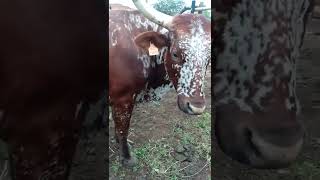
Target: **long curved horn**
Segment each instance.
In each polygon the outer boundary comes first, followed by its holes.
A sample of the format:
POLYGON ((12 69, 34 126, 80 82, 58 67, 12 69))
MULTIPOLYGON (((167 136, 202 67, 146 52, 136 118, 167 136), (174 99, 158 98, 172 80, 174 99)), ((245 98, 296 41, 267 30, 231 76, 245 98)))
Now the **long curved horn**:
POLYGON ((168 29, 170 29, 171 24, 173 17, 169 15, 162 13, 156 10, 155 9, 144 2, 140 0, 132 0, 137 9, 148 19, 153 22, 168 29))

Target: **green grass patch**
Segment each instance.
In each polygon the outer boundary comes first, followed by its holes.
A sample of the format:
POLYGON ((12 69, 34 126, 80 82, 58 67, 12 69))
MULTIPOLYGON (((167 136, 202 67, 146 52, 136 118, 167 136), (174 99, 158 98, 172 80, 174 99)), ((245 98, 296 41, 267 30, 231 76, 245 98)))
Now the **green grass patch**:
POLYGON ((308 180, 319 180, 320 178, 320 164, 319 162, 315 163, 316 162, 303 161, 305 162, 298 163, 291 167, 291 172, 295 173, 299 178, 299 179, 308 180))
POLYGON ((151 174, 151 177, 156 178, 166 177, 171 179, 175 179, 179 174, 177 170, 178 170, 177 161, 171 157, 171 153, 175 150, 171 147, 167 140, 168 139, 162 139, 160 140, 150 141, 150 142, 146 144, 141 147, 135 149, 134 152, 136 155, 138 159, 141 164, 140 167, 144 167, 149 170, 148 171, 150 176, 151 174))
MULTIPOLYGON (((132 169, 126 169, 121 167, 117 157, 116 161, 112 161, 110 165, 110 173, 120 178, 124 177, 129 174, 141 175, 142 176, 146 175, 152 179, 168 179, 170 180, 183 179, 186 175, 184 170, 187 168, 185 164, 183 166, 181 161, 175 159, 173 154, 176 152, 177 145, 183 147, 187 145, 191 146, 193 150, 192 160, 189 164, 190 167, 198 162, 206 162, 206 167, 210 167, 211 141, 210 137, 211 125, 211 113, 205 113, 200 116, 194 116, 187 120, 173 120, 171 125, 172 129, 169 134, 165 134, 161 139, 151 139, 143 145, 138 145, 134 147, 132 153, 138 158, 138 164, 132 169)), ((196 171, 201 170, 198 166, 196 171)), ((198 173, 204 173, 203 171, 198 173)))

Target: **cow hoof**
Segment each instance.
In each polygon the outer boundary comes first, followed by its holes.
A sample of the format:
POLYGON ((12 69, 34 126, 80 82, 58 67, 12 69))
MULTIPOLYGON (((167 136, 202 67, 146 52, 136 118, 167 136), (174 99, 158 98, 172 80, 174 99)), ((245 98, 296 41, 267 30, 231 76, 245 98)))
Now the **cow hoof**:
POLYGON ((121 160, 121 164, 125 167, 129 168, 135 166, 137 164, 137 160, 135 156, 131 156, 129 159, 125 158, 122 158, 121 160))

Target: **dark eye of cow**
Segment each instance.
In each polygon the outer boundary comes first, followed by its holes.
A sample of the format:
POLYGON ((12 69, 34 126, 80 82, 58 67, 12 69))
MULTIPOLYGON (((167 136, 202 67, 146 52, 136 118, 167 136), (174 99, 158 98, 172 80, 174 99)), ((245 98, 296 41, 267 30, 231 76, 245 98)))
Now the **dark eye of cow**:
POLYGON ((172 52, 172 58, 175 62, 176 61, 178 60, 178 56, 177 52, 172 52))
POLYGON ((175 53, 173 53, 173 56, 176 58, 179 56, 175 53))

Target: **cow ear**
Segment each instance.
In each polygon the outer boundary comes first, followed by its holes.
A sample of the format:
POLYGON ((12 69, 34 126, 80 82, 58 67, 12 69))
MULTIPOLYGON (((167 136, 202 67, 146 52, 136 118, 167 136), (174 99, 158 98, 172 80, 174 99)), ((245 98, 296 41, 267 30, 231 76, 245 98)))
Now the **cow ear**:
POLYGON ((148 50, 149 46, 150 48, 150 43, 154 44, 158 49, 159 49, 165 46, 169 46, 169 39, 164 35, 158 32, 150 31, 142 33, 135 37, 134 42, 135 40, 136 45, 144 49, 148 50))

